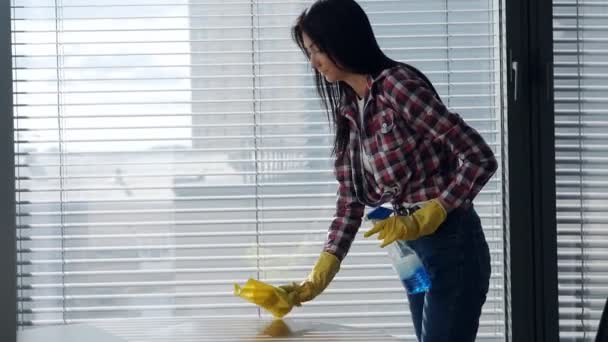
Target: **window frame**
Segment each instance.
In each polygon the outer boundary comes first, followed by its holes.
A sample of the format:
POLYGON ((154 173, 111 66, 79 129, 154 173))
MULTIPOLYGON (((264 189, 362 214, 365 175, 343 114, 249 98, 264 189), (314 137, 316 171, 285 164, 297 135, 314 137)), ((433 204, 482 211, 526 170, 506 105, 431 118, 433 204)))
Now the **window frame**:
POLYGON ((507 298, 512 300, 505 306, 510 309, 507 314, 511 341, 559 341, 557 274, 557 239, 555 189, 555 140, 553 77, 552 1, 537 1, 517 0, 508 2, 506 9, 507 52, 506 67, 507 73, 508 127, 506 136, 508 140, 508 168, 507 213, 509 232, 507 257, 509 273, 507 298), (517 77, 512 63, 517 62, 517 77))
MULTIPOLYGON (((506 283, 506 306, 510 307, 506 324, 510 324, 508 340, 517 341, 558 341, 557 274, 555 207, 555 168, 553 94, 552 3, 548 1, 536 1, 516 0, 506 6, 507 64, 505 68, 509 74, 507 85, 508 117, 508 158, 504 167, 508 172, 508 210, 504 216, 511 227, 505 257, 509 259, 510 283, 506 283), (519 63, 519 100, 514 101, 514 79, 511 69, 511 59, 517 59, 519 63)), ((4 137, 1 144, 0 159, 2 163, 0 213, 4 227, 0 242, 0 271, 5 277, 0 284, 0 302, 16 305, 3 305, 0 311, 0 335, 3 341, 16 341, 17 319, 17 286, 15 200, 15 181, 14 168, 12 71, 11 37, 11 1, 5 1, 0 4, 0 90, 0 107, 4 113, 0 127, 0 136, 4 137)))
POLYGON ((13 303, 13 305, 2 305, 0 312, 0 340, 9 342, 16 341, 17 313, 17 280, 16 250, 15 183, 13 129, 13 99, 12 76, 11 31, 11 1, 1 1, 0 7, 0 110, 3 114, 0 120, 0 137, 4 137, 0 142, 0 159, 2 166, 0 173, 0 220, 2 224, 2 234, 0 238, 0 272, 3 276, 0 286, 0 303, 13 303))

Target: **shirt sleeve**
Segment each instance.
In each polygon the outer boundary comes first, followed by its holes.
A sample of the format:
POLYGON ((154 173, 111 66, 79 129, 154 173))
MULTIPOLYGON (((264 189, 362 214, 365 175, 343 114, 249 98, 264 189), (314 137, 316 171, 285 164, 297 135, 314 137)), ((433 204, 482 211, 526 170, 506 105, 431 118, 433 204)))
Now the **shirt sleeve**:
POLYGON ((341 261, 346 256, 361 224, 364 211, 364 205, 358 201, 354 188, 352 177, 350 159, 348 152, 345 152, 337 156, 335 164, 335 172, 336 178, 339 184, 337 193, 336 212, 328 230, 327 239, 324 247, 324 251, 334 254, 341 261))
POLYGON ((458 114, 450 112, 446 107, 435 95, 426 82, 402 69, 398 69, 398 71, 389 75, 383 82, 386 97, 392 107, 402 114, 416 132, 431 139, 440 139, 452 153, 456 154, 461 162, 455 176, 442 191, 439 199, 450 209, 462 206, 469 206, 475 197, 496 171, 498 165, 493 152, 478 132, 466 123, 458 114))

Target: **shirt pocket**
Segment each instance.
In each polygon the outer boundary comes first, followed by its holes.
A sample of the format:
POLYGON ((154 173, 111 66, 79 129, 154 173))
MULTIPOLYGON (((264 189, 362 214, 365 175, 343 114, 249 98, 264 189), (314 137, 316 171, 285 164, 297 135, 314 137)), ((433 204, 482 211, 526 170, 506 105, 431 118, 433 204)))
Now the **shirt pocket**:
POLYGON ((377 146, 379 152, 388 152, 400 149, 405 148, 405 139, 401 131, 395 121, 395 112, 391 110, 385 110, 375 117, 372 127, 377 146))

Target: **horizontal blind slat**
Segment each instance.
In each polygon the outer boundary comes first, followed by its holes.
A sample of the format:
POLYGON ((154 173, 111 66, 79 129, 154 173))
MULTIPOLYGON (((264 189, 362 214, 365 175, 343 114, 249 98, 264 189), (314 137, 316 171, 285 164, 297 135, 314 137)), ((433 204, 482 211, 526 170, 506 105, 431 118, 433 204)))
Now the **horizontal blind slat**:
MULTIPOLYGON (((111 314, 163 316, 169 309, 188 316, 239 317, 234 311, 254 307, 234 299, 230 292, 233 283, 260 272, 272 272, 271 281, 297 281, 315 260, 335 208, 335 180, 331 172, 331 132, 316 94, 307 62, 288 36, 290 22, 308 3, 300 1, 217 2, 155 3, 151 1, 100 3, 72 1, 57 9, 50 3, 14 0, 15 101, 17 197, 19 229, 20 324, 41 324, 86 321, 112 322, 111 314), (284 264, 290 257, 303 261, 297 264, 284 264), (164 230, 167 224, 175 225, 173 232, 164 230), (166 281, 173 273, 183 278, 166 281), (128 182, 124 188, 114 181, 128 182)), ((411 6, 392 0, 363 1, 384 51, 419 66, 431 79, 452 111, 457 111, 486 138, 501 160, 500 40, 498 36, 498 3, 411 6)), ((384 253, 374 241, 356 240, 335 286, 318 302, 294 318, 322 316, 355 321, 361 317, 389 317, 396 322, 375 323, 402 335, 411 327, 406 309, 385 310, 395 302, 384 295, 403 296, 403 288, 394 275, 384 253), (367 307, 363 312, 349 312, 354 302, 343 299, 356 294, 367 307), (342 311, 314 313, 335 307, 342 311)), ((488 183, 476 201, 492 253, 493 279, 481 326, 496 331, 486 336, 504 336, 502 252, 502 180, 499 174, 488 183)), ((142 331, 131 324, 130 332, 142 331)))

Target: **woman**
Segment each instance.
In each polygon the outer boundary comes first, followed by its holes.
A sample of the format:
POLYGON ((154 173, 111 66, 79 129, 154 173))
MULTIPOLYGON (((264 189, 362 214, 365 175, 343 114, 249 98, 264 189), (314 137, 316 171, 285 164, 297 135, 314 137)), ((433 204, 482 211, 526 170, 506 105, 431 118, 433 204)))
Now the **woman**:
POLYGON ((488 289, 490 273, 490 255, 479 219, 471 202, 497 169, 497 163, 491 150, 477 132, 444 106, 428 79, 413 67, 391 60, 379 49, 367 16, 354 0, 318 0, 298 17, 292 32, 293 38, 314 67, 317 90, 327 109, 329 118, 335 129, 334 151, 336 176, 339 184, 336 216, 330 226, 324 249, 308 278, 301 283, 282 286, 295 306, 313 299, 325 289, 338 271, 361 224, 365 204, 373 207, 390 201, 399 214, 376 224, 365 236, 369 237, 377 233, 383 247, 398 239, 406 240, 421 258, 431 278, 432 286, 428 292, 409 296, 410 308, 418 341, 475 341, 481 311, 488 289))

